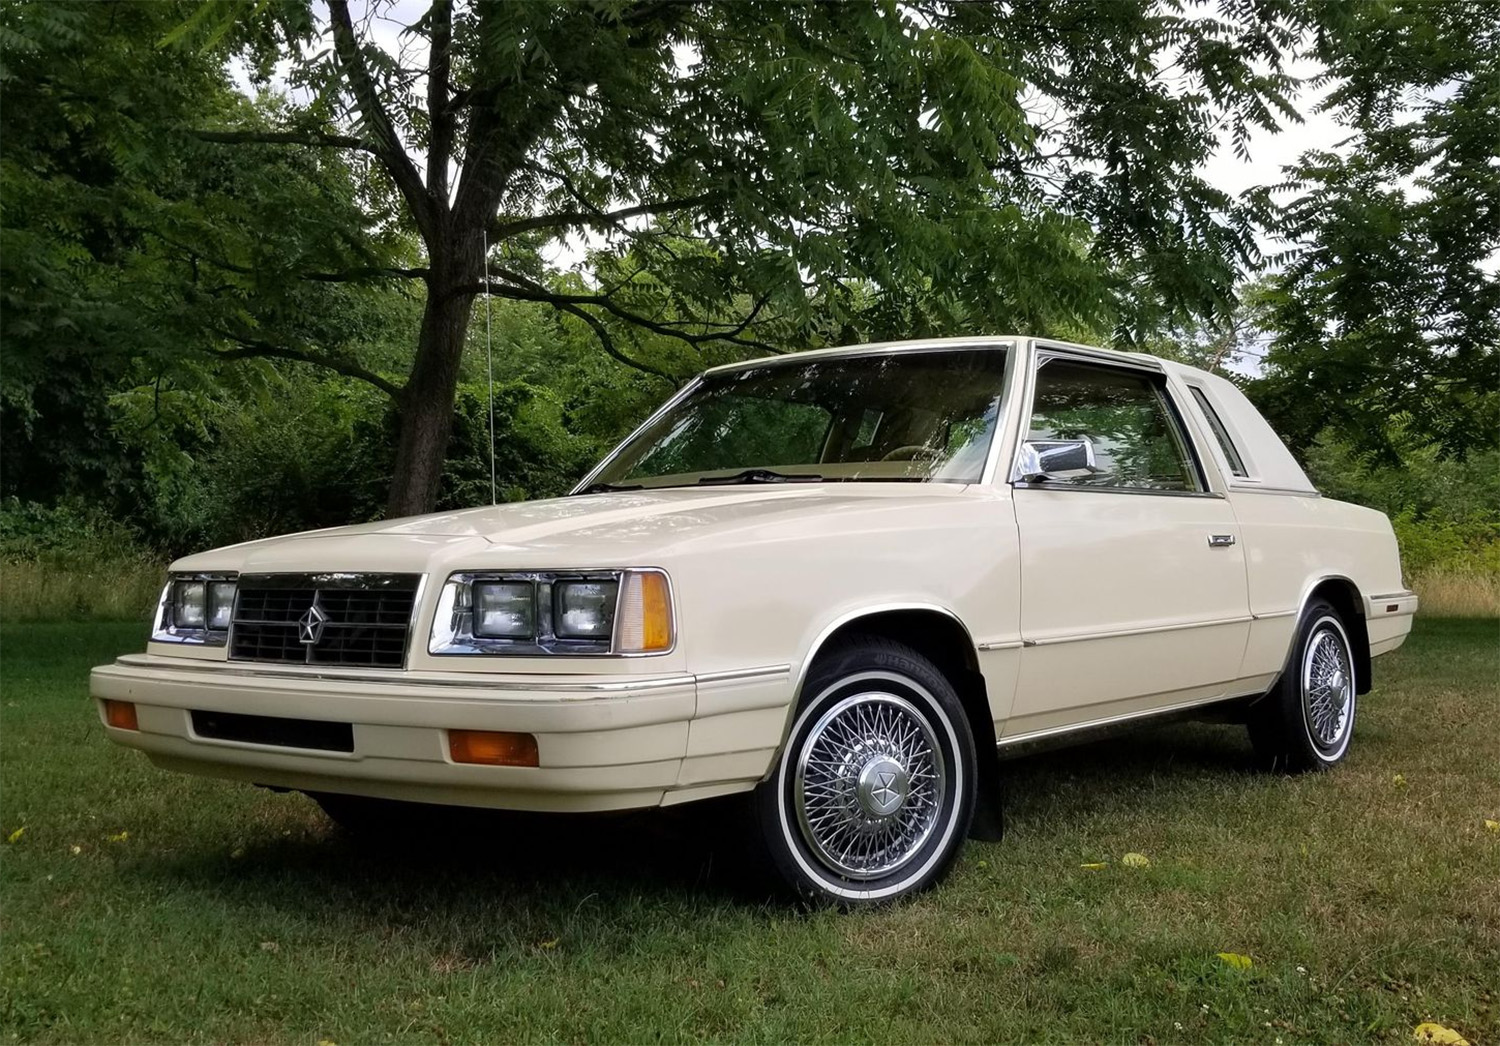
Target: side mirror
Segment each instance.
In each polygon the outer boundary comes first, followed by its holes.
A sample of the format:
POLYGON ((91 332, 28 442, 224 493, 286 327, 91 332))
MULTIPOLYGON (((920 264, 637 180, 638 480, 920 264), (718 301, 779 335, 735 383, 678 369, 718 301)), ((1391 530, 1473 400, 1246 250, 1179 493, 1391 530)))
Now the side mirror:
POLYGON ((1018 470, 1021 480, 1028 482, 1078 478, 1098 473, 1092 442, 1086 439, 1073 440, 1030 440, 1023 442, 1018 460, 1018 470))

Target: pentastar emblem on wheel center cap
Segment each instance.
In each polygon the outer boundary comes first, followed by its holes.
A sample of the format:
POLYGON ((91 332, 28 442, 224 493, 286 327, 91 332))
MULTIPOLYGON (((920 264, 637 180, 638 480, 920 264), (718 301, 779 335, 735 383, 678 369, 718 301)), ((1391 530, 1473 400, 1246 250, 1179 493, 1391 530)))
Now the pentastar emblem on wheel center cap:
POLYGON ((899 810, 905 801, 909 788, 909 774, 901 764, 889 757, 881 756, 871 761, 862 771, 858 780, 857 793, 861 807, 869 815, 879 817, 889 816, 899 810))

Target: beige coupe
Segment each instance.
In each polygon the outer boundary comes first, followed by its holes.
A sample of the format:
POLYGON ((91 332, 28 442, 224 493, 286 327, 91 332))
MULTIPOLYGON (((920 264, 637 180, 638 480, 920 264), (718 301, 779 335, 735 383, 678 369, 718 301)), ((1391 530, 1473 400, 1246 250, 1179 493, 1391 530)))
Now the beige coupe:
POLYGON ((265 539, 191 556, 173 564, 146 652, 94 669, 90 686, 109 736, 167 768, 306 792, 346 824, 393 800, 544 811, 617 811, 747 793, 747 826, 786 880, 808 898, 852 905, 897 899, 939 880, 971 831, 995 831, 1003 750, 1178 713, 1242 719, 1265 763, 1291 772, 1325 768, 1345 757, 1374 657, 1402 644, 1418 602, 1403 586, 1393 529, 1381 513, 1320 497, 1285 446, 1232 382, 1158 358, 1014 336, 889 343, 800 353, 709 370, 682 389, 565 496, 265 539))

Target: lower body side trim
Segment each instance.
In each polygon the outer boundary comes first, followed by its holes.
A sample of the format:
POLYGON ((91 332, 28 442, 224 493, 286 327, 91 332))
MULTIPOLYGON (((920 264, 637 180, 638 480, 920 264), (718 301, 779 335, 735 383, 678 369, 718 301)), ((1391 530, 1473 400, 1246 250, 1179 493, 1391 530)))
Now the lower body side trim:
POLYGON ((1001 738, 997 743, 997 748, 1001 749, 1064 736, 1068 734, 1096 730, 1215 705, 1230 703, 1257 696, 1262 692, 1257 690, 1247 693, 1199 699, 1168 706, 1121 714, 1064 726, 1048 728, 1001 738))

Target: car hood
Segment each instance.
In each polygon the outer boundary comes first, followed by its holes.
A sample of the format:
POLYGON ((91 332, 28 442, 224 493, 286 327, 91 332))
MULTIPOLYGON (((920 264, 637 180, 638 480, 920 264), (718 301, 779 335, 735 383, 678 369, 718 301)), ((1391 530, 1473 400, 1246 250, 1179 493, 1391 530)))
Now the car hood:
POLYGON ((958 496, 967 488, 951 484, 822 483, 628 491, 495 505, 270 538, 190 556, 173 565, 175 570, 235 570, 243 572, 407 571, 499 567, 514 569, 579 568, 658 564, 685 543, 748 541, 768 527, 777 529, 810 512, 841 517, 848 528, 874 525, 917 504, 931 506, 933 498, 958 496), (872 515, 876 518, 863 522, 855 518, 872 515))

